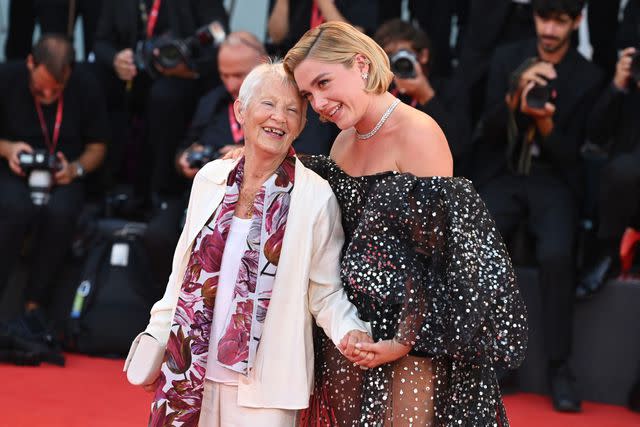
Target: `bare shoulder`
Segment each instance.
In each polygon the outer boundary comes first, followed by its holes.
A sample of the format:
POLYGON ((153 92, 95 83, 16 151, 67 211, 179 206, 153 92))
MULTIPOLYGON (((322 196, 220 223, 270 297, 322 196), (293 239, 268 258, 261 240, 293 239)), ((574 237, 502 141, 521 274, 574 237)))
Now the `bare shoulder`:
POLYGON ((408 106, 403 111, 399 131, 400 135, 398 147, 397 162, 400 171, 418 176, 451 176, 453 172, 453 161, 448 142, 440 126, 429 115, 408 106))
POLYGON ((353 140, 353 129, 348 129, 340 132, 336 138, 332 146, 330 153, 330 157, 335 160, 339 158, 344 151, 347 145, 348 141, 353 140))

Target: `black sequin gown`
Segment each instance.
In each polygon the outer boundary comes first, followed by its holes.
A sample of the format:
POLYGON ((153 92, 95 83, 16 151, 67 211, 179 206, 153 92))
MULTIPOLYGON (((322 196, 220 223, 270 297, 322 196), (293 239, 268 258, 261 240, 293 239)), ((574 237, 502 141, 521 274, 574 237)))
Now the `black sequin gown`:
POLYGON ((527 328, 525 307, 516 284, 511 263, 495 224, 470 182, 464 179, 443 177, 423 178, 392 172, 360 177, 350 177, 325 156, 301 156, 303 163, 328 180, 339 201, 346 238, 341 269, 345 290, 364 320, 371 322, 374 340, 393 339, 412 346, 413 350, 405 358, 364 372, 346 360, 319 329, 316 333, 316 383, 310 407, 302 416, 302 425, 311 426, 509 426, 494 371, 497 366, 516 368, 521 362, 526 351, 527 328))

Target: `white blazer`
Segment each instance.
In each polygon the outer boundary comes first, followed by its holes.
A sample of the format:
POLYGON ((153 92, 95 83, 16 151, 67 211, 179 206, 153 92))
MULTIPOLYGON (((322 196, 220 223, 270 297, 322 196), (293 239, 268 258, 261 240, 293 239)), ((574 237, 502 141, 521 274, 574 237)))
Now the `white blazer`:
MULTIPOLYGON (((312 334, 313 316, 336 345, 349 330, 371 331, 369 325, 358 318, 356 309, 349 301, 342 287, 339 274, 339 262, 344 238, 339 207, 336 198, 327 182, 297 161, 295 169, 295 180, 279 264, 268 311, 254 366, 247 376, 239 375, 238 394, 238 406, 265 408, 298 409, 307 407, 314 376, 314 358, 312 334)), ((172 270, 164 296, 151 308, 151 318, 146 330, 163 344, 167 343, 184 275, 195 239, 224 197, 227 178, 237 162, 230 160, 217 160, 204 166, 194 179, 185 224, 174 254, 172 270)))

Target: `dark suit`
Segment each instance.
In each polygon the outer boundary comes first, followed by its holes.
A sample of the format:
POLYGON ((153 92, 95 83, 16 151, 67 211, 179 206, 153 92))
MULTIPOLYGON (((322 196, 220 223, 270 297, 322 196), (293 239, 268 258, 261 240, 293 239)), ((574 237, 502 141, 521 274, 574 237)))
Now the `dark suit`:
POLYGON ((483 0, 481 1, 472 1, 469 11, 469 16, 458 68, 456 73, 461 83, 469 92, 473 123, 477 120, 484 104, 485 85, 491 58, 496 48, 501 45, 535 36, 532 11, 530 5, 515 4, 512 0, 483 0))
MULTIPOLYGON (((514 141, 509 139, 507 129, 510 114, 505 102, 510 74, 528 58, 537 56, 536 43, 534 39, 514 43, 498 49, 492 61, 487 90, 487 104, 482 121, 482 137, 476 143, 474 157, 476 176, 475 182, 489 209, 495 217, 498 228, 507 238, 524 219, 536 242, 536 258, 539 269, 545 315, 545 332, 550 361, 566 360, 570 351, 575 268, 574 244, 577 221, 578 201, 581 187, 579 150, 585 139, 586 120, 601 84, 601 72, 572 48, 555 68, 559 77, 554 82, 558 95, 555 101, 554 128, 546 138, 534 132, 533 142, 538 148, 540 154, 532 156, 530 171, 517 170, 506 148, 514 141)), ((516 147, 528 147, 523 137, 534 123, 530 117, 518 112, 514 118, 517 125, 516 147)))
POLYGON ((629 93, 625 93, 610 85, 604 92, 595 106, 589 120, 588 135, 592 142, 609 147, 610 158, 602 171, 599 195, 599 223, 598 236, 604 241, 619 241, 626 227, 631 225, 637 227, 637 222, 640 211, 640 155, 640 121, 637 116, 640 109, 640 92, 636 89, 631 89, 629 93))
MULTIPOLYGON (((216 52, 213 48, 201 48, 195 62, 200 79, 185 79, 161 76, 153 81, 140 71, 133 82, 133 90, 125 90, 126 84, 116 76, 113 66, 115 54, 130 47, 134 52, 137 41, 143 38, 144 32, 141 23, 138 0, 111 0, 104 2, 101 18, 97 29, 95 47, 96 60, 101 66, 101 75, 105 85, 114 129, 127 129, 127 121, 133 110, 146 119, 146 142, 142 149, 144 153, 136 166, 138 190, 145 197, 149 188, 155 193, 180 193, 184 184, 176 174, 173 164, 174 154, 194 110, 198 99, 212 79, 217 79, 215 60, 216 52)), ((158 22, 153 36, 168 33, 177 38, 185 38, 191 36, 201 27, 217 20, 226 26, 227 16, 221 0, 165 0, 161 3, 158 22)), ((126 148, 115 146, 108 159, 114 174, 123 162, 126 148)), ((127 134, 114 137, 116 142, 126 141, 127 134)))

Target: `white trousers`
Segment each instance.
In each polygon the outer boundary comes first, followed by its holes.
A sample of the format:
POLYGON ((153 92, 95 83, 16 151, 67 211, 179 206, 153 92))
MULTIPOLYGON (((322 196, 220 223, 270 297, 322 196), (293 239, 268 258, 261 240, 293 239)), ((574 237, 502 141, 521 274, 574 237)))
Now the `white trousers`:
POLYGON ((255 408, 241 407, 237 405, 238 395, 238 387, 218 383, 207 379, 205 380, 199 427, 296 427, 298 410, 292 410, 268 408, 255 408))

